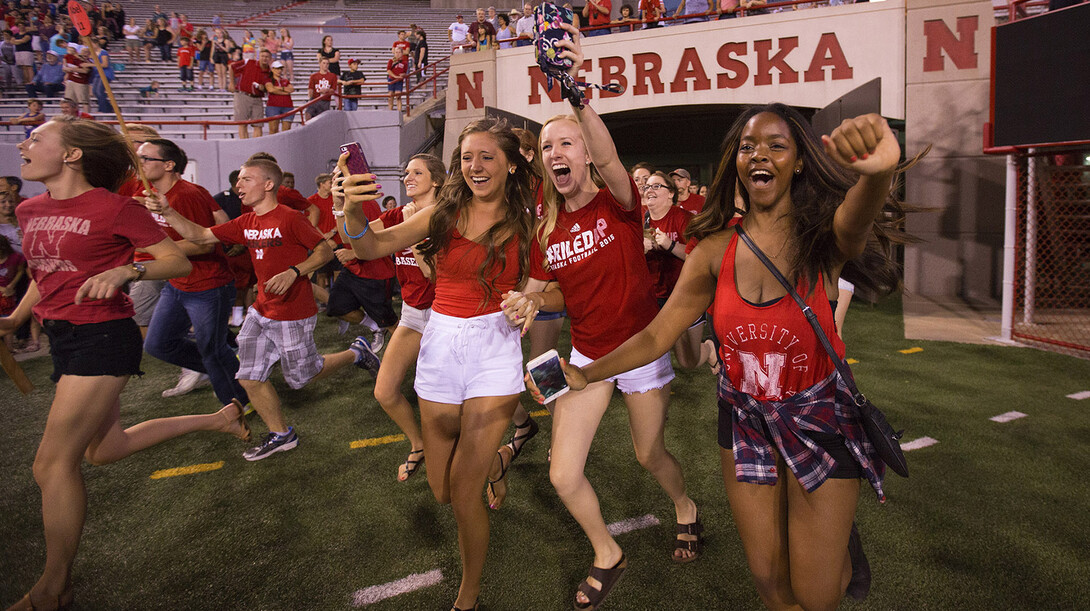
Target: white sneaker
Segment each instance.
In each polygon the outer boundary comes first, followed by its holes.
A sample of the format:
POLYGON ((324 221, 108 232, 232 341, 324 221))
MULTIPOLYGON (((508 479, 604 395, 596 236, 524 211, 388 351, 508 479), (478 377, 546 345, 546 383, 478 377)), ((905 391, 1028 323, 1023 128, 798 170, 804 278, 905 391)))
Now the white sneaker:
POLYGON ((338 323, 338 334, 342 335, 346 334, 350 326, 348 322, 341 319, 338 323))
POLYGON ((381 329, 373 331, 371 340, 370 342, 372 351, 376 354, 381 351, 384 346, 385 340, 385 330, 381 329))
POLYGON ((241 326, 244 321, 244 313, 242 308, 238 306, 233 306, 232 313, 229 322, 229 326, 241 326))
POLYGON ((210 380, 208 375, 203 373, 183 368, 177 384, 174 388, 169 389, 162 392, 162 396, 166 398, 180 396, 188 393, 199 387, 210 385, 210 380))

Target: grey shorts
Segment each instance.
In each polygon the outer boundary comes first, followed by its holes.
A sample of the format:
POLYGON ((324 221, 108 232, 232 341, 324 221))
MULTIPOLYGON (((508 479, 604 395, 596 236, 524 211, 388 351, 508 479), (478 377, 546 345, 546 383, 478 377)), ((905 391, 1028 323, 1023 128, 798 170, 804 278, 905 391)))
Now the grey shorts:
POLYGON ((166 280, 140 280, 130 284, 129 291, 129 296, 133 303, 135 313, 133 317, 138 326, 145 327, 149 325, 162 291, 166 283, 166 280))
POLYGON ((15 51, 15 62, 17 66, 34 66, 34 53, 31 51, 15 51))
POLYGON ((81 84, 70 81, 65 81, 65 97, 73 100, 80 105, 89 106, 90 102, 90 84, 81 84))
POLYGON ((323 357, 318 353, 313 337, 317 315, 297 320, 283 321, 267 318, 261 315, 251 305, 237 338, 240 365, 235 379, 243 380, 266 381, 274 364, 280 360, 283 378, 294 390, 303 387, 320 372, 323 366, 323 357))
POLYGON ((244 121, 264 118, 263 99, 258 97, 254 97, 237 91, 234 95, 234 103, 233 108, 235 121, 244 121))

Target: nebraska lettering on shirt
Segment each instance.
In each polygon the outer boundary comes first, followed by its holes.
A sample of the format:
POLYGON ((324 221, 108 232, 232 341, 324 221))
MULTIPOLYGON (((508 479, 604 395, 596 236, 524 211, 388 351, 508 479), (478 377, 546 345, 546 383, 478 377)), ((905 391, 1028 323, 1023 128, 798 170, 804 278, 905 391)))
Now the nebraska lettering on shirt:
POLYGON ((35 218, 27 226, 23 228, 24 233, 40 231, 51 232, 73 232, 82 235, 87 235, 90 228, 90 221, 81 217, 65 216, 47 216, 35 218))
MULTIPOLYGON (((740 391, 752 395, 763 395, 773 397, 792 396, 796 391, 783 392, 784 374, 787 368, 800 372, 809 372, 809 353, 805 351, 791 350, 801 342, 793 332, 776 324, 763 323, 738 325, 732 329, 724 332, 722 346, 728 350, 733 351, 742 370, 742 377, 740 391), (746 343, 760 339, 778 345, 783 351, 768 351, 761 354, 751 350, 745 350, 746 343)), ((724 364, 729 370, 732 365, 729 359, 725 359, 724 364)))
POLYGON ((594 230, 586 230, 582 231, 578 224, 572 227, 570 232, 574 238, 552 244, 547 248, 546 255, 549 261, 550 268, 554 271, 584 259, 594 254, 598 249, 611 243, 615 238, 613 233, 606 234, 608 225, 605 219, 599 218, 594 230))
POLYGON ((418 267, 418 263, 414 256, 411 247, 398 252, 394 257, 396 266, 407 266, 418 267))
POLYGON ((279 228, 274 226, 274 228, 256 229, 244 229, 243 234, 246 241, 246 246, 252 249, 265 248, 279 246, 283 245, 283 237, 279 228))

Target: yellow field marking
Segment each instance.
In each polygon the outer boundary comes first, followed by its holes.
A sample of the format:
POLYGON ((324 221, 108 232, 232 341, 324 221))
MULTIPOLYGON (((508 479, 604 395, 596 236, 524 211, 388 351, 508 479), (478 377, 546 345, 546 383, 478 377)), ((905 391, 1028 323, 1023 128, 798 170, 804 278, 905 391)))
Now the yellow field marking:
POLYGON ((899 350, 900 353, 905 354, 911 354, 921 352, 924 350, 920 347, 913 347, 903 350, 899 350))
POLYGON ((226 462, 220 460, 219 462, 194 465, 169 469, 157 470, 150 475, 150 479, 157 479, 199 473, 217 470, 222 468, 226 462))
POLYGON ((856 359, 852 358, 848 358, 845 362, 848 364, 856 364, 860 362, 856 359))
POLYGON ((359 440, 350 442, 350 449, 356 449, 393 443, 394 443, 406 440, 406 436, 403 434, 397 434, 388 436, 359 440))
POLYGON ((540 417, 551 416, 550 412, 546 409, 542 409, 528 413, 532 417, 540 417))

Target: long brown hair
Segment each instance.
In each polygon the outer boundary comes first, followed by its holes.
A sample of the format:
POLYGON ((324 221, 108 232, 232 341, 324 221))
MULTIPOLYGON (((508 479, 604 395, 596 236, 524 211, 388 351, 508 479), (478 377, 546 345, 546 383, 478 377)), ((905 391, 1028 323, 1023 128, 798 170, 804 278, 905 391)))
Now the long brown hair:
MULTIPOLYGON (((707 202, 703 210, 690 223, 685 233, 686 239, 701 239, 725 229, 735 213, 745 215, 749 209, 749 195, 745 189, 735 192, 739 182, 737 159, 741 137, 747 123, 756 115, 767 112, 777 115, 787 124, 797 148, 798 159, 803 161, 801 172, 791 177, 790 195, 792 204, 790 212, 791 239, 796 246, 787 277, 804 281, 812 292, 820 272, 830 276, 837 261, 833 219, 836 211, 857 178, 830 158, 805 118, 795 109, 779 103, 747 108, 734 122, 724 138, 722 157, 707 193, 707 202), (736 195, 742 196, 743 208, 735 207, 736 195)), ((896 196, 903 173, 925 154, 926 149, 909 162, 899 166, 883 211, 874 222, 863 254, 844 265, 841 276, 857 285, 881 295, 892 293, 901 287, 900 267, 893 259, 893 246, 918 241, 903 231, 904 213, 918 209, 905 206, 896 196)))
POLYGON ((464 217, 473 195, 461 168, 462 143, 469 134, 486 133, 496 140, 508 163, 515 166, 515 172, 506 176, 504 199, 504 217, 486 232, 482 241, 487 253, 477 272, 477 280, 486 293, 479 306, 484 306, 492 295, 498 293, 495 287, 496 269, 503 270, 507 265, 505 248, 511 240, 518 240, 519 287, 529 278, 529 251, 533 226, 533 217, 529 209, 533 204, 530 163, 519 153, 519 139, 504 120, 486 118, 471 123, 463 129, 451 157, 446 181, 440 190, 429 225, 429 237, 420 248, 421 254, 434 275, 436 256, 448 247, 459 220, 464 217))
POLYGON ((89 120, 65 116, 59 116, 51 120, 61 125, 60 135, 63 143, 66 147, 81 149, 82 153, 79 163, 81 173, 92 187, 100 187, 116 193, 121 186, 136 171, 137 163, 135 154, 123 136, 108 126, 89 120))
POLYGON ((421 160, 424 164, 430 175, 433 186, 434 195, 438 196, 439 192, 443 185, 447 171, 445 166, 439 157, 428 153, 419 153, 411 157, 406 164, 406 168, 409 162, 416 160, 421 160))
MULTIPOLYGON (((551 179, 545 178, 542 183, 543 195, 542 200, 543 214, 538 223, 536 230, 537 238, 543 253, 547 250, 549 238, 555 229, 560 207, 566 202, 564 196, 557 191, 551 179)), ((599 189, 604 186, 604 182, 592 161, 589 167, 591 179, 599 189)), ((542 127, 542 133, 545 127, 554 122, 562 120, 568 120, 578 125, 577 119, 572 115, 558 115, 549 119, 542 127)), ((544 159, 541 163, 544 167, 544 159)), ((540 154, 540 143, 538 149, 540 154)))

